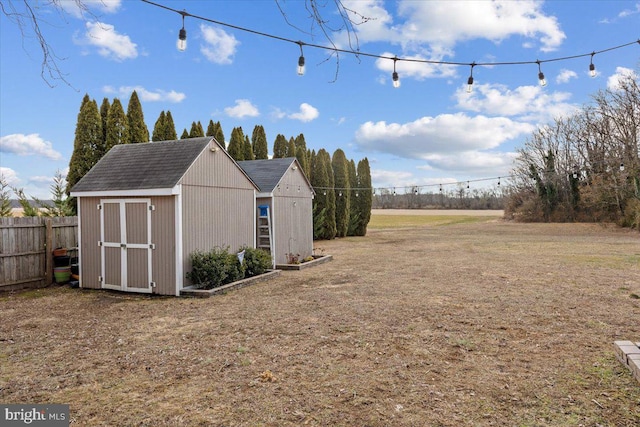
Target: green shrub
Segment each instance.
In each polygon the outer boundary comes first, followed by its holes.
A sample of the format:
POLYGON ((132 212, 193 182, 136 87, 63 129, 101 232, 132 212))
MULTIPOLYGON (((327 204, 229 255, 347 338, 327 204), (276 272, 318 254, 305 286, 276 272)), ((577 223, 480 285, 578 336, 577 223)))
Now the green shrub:
POLYGON ((262 249, 245 247, 240 250, 245 250, 244 265, 246 277, 250 277, 263 274, 269 270, 272 266, 272 260, 270 254, 266 251, 262 249))
POLYGON ((218 287, 244 278, 244 268, 240 263, 236 254, 229 254, 228 247, 224 248, 217 247, 208 252, 196 251, 190 254, 190 258, 192 266, 192 270, 187 273, 187 277, 195 287, 207 289, 218 287))

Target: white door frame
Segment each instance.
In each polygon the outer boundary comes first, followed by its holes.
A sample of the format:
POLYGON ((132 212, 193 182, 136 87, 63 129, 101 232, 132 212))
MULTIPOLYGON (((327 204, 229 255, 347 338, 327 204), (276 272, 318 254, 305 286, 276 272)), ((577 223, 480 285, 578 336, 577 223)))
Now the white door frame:
POLYGON ((101 252, 101 287, 107 289, 111 289, 131 292, 148 293, 152 293, 152 251, 153 245, 151 241, 151 200, 142 198, 134 198, 132 199, 101 199, 100 202, 101 209, 100 214, 101 242, 100 240, 101 252), (126 205, 131 203, 146 204, 147 222, 147 242, 143 243, 127 243, 127 236, 126 211, 126 205), (127 248, 138 249, 147 249, 148 254, 147 259, 148 278, 149 282, 147 287, 128 287, 127 248), (105 242, 105 231, 104 204, 119 204, 120 232, 120 242, 105 242), (121 286, 106 283, 106 260, 105 247, 117 248, 121 248, 120 255, 121 265, 120 270, 121 282, 121 286))

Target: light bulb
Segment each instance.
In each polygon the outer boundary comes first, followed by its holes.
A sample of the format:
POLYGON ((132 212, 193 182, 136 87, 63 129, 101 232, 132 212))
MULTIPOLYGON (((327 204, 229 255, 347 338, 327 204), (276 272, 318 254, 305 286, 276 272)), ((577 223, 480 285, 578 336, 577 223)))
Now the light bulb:
POLYGON ((596 74, 595 66, 592 62, 589 67, 589 73, 590 77, 596 77, 597 72, 596 74))
POLYGON ((305 60, 304 56, 301 55, 298 61, 297 74, 301 76, 305 74, 305 60))
POLYGON ((468 79, 468 84, 466 92, 469 93, 471 93, 473 89, 473 84, 474 80, 472 76, 471 75, 468 79))
POLYGON ((392 75, 393 85, 394 88, 398 88, 400 87, 400 83, 398 75, 398 73, 394 71, 392 75))
POLYGON ((183 26, 183 28, 179 30, 179 37, 177 43, 177 49, 180 51, 185 51, 187 47, 187 38, 186 31, 183 26))
POLYGON ((541 72, 540 71, 538 75, 539 81, 540 86, 546 86, 547 84, 544 74, 541 72))

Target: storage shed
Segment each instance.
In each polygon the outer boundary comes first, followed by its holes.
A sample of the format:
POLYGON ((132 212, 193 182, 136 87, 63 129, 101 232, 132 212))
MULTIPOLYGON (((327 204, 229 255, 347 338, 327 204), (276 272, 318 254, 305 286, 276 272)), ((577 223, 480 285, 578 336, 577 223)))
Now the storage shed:
POLYGON ((209 250, 214 247, 229 247, 232 252, 243 246, 255 247, 256 231, 256 186, 248 176, 218 143, 211 137, 182 140, 120 145, 115 146, 72 188, 71 195, 78 199, 80 276, 80 286, 84 288, 105 289, 179 296, 181 288, 188 285, 186 273, 191 269, 189 255, 196 250, 209 250))
MULTIPOLYGON (((270 216, 271 234, 273 251, 272 256, 275 264, 287 264, 289 254, 297 257, 301 260, 313 254, 313 222, 312 201, 315 193, 309 181, 296 158, 292 157, 263 160, 243 161, 237 162, 258 187, 259 191, 256 201, 257 206, 268 206, 270 216)), ((256 215, 260 217, 260 209, 256 209, 256 215)), ((256 233, 260 232, 258 227, 256 233)))

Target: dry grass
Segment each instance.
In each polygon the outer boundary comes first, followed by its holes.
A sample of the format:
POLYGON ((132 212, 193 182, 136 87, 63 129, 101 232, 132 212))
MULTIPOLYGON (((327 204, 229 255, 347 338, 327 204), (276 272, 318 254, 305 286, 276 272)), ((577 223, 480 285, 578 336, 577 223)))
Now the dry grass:
POLYGON ((640 294, 640 235, 611 227, 580 224, 513 224, 490 217, 445 224, 433 219, 397 227, 386 218, 374 216, 368 236, 317 243, 334 261, 307 270, 286 272, 274 280, 206 300, 151 297, 57 287, 0 296, 0 402, 69 403, 77 425, 100 426, 302 426, 636 426, 640 424, 640 386, 613 356, 613 340, 640 340, 640 301, 631 296, 640 294))

